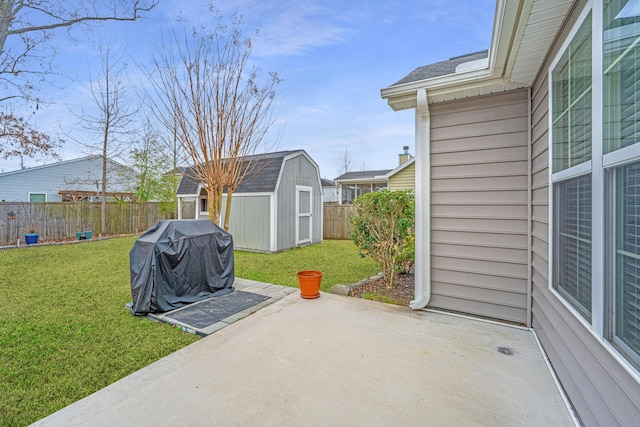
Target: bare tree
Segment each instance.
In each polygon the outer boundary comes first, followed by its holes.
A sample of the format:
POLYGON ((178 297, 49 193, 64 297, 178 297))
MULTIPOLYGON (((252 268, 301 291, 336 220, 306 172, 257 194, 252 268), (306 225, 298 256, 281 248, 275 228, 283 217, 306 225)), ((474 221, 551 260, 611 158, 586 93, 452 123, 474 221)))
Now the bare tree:
POLYGON ((270 112, 275 95, 275 87, 280 81, 277 73, 262 73, 259 65, 251 65, 250 60, 254 39, 243 34, 241 30, 241 20, 234 14, 230 24, 226 26, 221 16, 216 15, 218 22, 212 31, 202 28, 194 28, 191 32, 184 28, 180 34, 174 30, 171 41, 173 46, 164 45, 154 62, 157 79, 151 79, 155 89, 153 109, 169 131, 176 129, 176 138, 192 163, 193 177, 201 182, 207 193, 209 220, 219 223, 222 206, 223 190, 227 187, 227 220, 234 189, 252 172, 253 155, 265 144, 265 138, 273 121, 270 112))
POLYGON ((51 66, 56 50, 54 39, 56 29, 66 29, 88 23, 114 20, 119 21, 135 21, 158 4, 158 0, 113 0, 108 2, 64 0, 0 0, 0 86, 4 88, 0 101, 18 97, 30 100, 30 95, 35 86, 34 79, 43 79, 48 74, 53 72, 51 66))
POLYGON ((338 176, 339 176, 351 171, 351 157, 347 147, 345 147, 345 151, 341 154, 338 166, 338 176))
POLYGON ((34 129, 22 118, 9 113, 0 113, 0 157, 5 159, 13 157, 18 157, 23 161, 25 157, 34 157, 38 156, 47 157, 57 157, 55 150, 63 141, 51 138, 50 136, 34 129))
POLYGON ((124 144, 130 142, 131 134, 136 134, 135 123, 135 115, 138 110, 128 95, 124 72, 124 66, 121 56, 114 56, 114 42, 99 47, 101 58, 101 69, 97 75, 91 77, 90 94, 95 113, 83 112, 78 116, 82 126, 90 136, 100 140, 99 142, 87 143, 75 140, 80 144, 94 151, 100 151, 102 159, 102 175, 100 187, 101 201, 101 227, 102 233, 107 233, 108 229, 106 210, 108 179, 108 162, 110 158, 118 156, 125 149, 124 144))

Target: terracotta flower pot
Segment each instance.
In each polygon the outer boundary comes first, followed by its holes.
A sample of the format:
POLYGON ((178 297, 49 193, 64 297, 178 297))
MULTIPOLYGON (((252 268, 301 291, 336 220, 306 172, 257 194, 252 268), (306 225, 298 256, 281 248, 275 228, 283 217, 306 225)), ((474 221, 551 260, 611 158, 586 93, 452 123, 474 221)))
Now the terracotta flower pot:
POLYGON ((305 270, 297 273, 299 283, 300 293, 302 298, 311 299, 318 298, 320 295, 320 287, 322 276, 322 272, 313 270, 305 270))

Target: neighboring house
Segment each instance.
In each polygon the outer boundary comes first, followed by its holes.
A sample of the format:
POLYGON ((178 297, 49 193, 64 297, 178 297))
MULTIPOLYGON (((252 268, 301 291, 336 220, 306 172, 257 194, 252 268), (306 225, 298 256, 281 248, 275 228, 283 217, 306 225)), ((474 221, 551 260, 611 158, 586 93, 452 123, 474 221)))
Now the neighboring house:
MULTIPOLYGON (((294 247, 322 241, 322 188, 318 166, 303 149, 258 155, 254 163, 256 172, 239 185, 233 194, 229 230, 233 236, 235 248, 268 252, 276 252, 294 247)), ((200 182, 195 179, 190 167, 181 182, 178 191, 179 219, 194 219, 184 216, 184 201, 196 200, 195 219, 208 218, 207 205, 207 193, 200 182)), ((224 208, 219 222, 224 224, 224 208)), ((226 204, 226 192, 223 196, 223 208, 226 204)))
POLYGON ((415 191, 415 158, 408 153, 409 147, 405 146, 404 149, 404 153, 399 156, 399 165, 387 174, 388 189, 393 191, 398 190, 408 190, 415 191))
POLYGON ((412 161, 413 157, 409 153, 409 146, 403 146, 403 153, 399 154, 399 165, 394 169, 361 171, 355 172, 347 172, 334 179, 338 189, 338 202, 341 204, 350 204, 357 197, 370 192, 387 189, 399 190, 400 189, 408 189, 413 190, 415 186, 415 168, 412 161))
MULTIPOLYGON (((0 200, 4 201, 43 202, 58 202, 63 201, 63 194, 82 194, 84 199, 99 200, 102 178, 102 155, 92 156, 7 172, 0 174, 0 200)), ((132 191, 132 183, 136 183, 135 172, 131 169, 109 158, 107 164, 107 192, 120 194, 132 191)))
POLYGON ((524 324, 534 330, 582 423, 588 426, 640 425, 640 125, 640 23, 638 1, 498 0, 491 49, 422 67, 380 92, 394 110, 416 109, 416 293, 411 308, 432 307, 524 324))
POLYGON ((374 191, 382 190, 387 188, 387 181, 386 174, 392 170, 371 170, 369 171, 347 172, 334 179, 334 181, 338 186, 338 199, 340 204, 349 204, 358 196, 374 191))
POLYGON ((334 181, 328 179, 322 178, 321 181, 323 193, 323 203, 337 203, 339 199, 338 196, 338 188, 334 181))

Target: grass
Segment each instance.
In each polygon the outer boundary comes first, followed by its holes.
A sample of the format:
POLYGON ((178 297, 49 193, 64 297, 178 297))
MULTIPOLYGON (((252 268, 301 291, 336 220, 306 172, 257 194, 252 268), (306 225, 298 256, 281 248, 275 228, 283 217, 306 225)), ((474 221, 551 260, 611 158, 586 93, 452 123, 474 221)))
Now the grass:
POLYGON ((385 296, 380 294, 376 292, 364 292, 361 297, 368 300, 380 302, 397 305, 406 306, 406 305, 403 301, 385 296))
POLYGON ((25 248, 0 252, 0 425, 23 425, 31 423, 197 340, 197 337, 168 326, 132 316, 124 305, 131 300, 128 253, 136 238, 121 238, 73 245, 25 248))
POLYGON ((301 248, 297 248, 275 254, 266 254, 236 251, 235 256, 235 276, 259 281, 293 287, 298 287, 296 272, 303 270, 318 270, 323 272, 321 290, 328 291, 334 284, 349 284, 371 276, 380 271, 378 263, 370 259, 361 259, 358 255, 358 249, 352 241, 344 240, 329 240, 321 243, 301 248))
MULTIPOLYGON (((37 247, 0 251, 0 426, 17 426, 30 424, 195 341, 199 338, 168 326, 132 316, 124 306, 131 300, 128 253, 137 237, 128 237, 72 245, 37 247)), ((335 283, 350 283, 375 274, 379 269, 375 262, 359 258, 354 244, 349 241, 329 241, 320 244, 276 254, 236 252, 236 276, 283 285, 297 287, 296 272, 303 269, 316 269, 324 272, 322 289, 327 290, 335 283)))

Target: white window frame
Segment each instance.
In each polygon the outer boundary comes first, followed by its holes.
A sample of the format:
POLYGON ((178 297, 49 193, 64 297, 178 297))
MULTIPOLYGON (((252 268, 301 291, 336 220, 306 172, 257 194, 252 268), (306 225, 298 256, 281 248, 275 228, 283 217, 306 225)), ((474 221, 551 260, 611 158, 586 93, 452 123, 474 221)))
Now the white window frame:
MULTIPOLYGON (((592 28, 596 17, 593 8, 593 1, 590 1, 581 13, 569 34, 556 55, 548 70, 548 104, 549 148, 548 152, 549 170, 549 260, 548 286, 550 290, 558 299, 587 329, 591 330, 598 308, 594 303, 595 287, 602 285, 594 280, 595 265, 593 261, 596 256, 594 252, 597 237, 595 224, 598 218, 595 214, 593 196, 595 192, 594 184, 595 180, 594 171, 596 167, 594 159, 595 155, 594 147, 602 137, 596 135, 597 130, 594 121, 595 112, 592 108, 592 141, 591 145, 592 153, 592 159, 555 173, 553 171, 554 160, 553 155, 553 71, 559 62, 588 15, 592 12, 592 28), (588 173, 592 173, 592 233, 591 239, 592 243, 591 263, 592 284, 591 323, 570 303, 554 287, 554 247, 555 243, 554 230, 555 226, 554 209, 554 184, 563 181, 582 176, 588 173)), ((591 93, 593 106, 593 98, 597 89, 597 75, 594 71, 593 58, 597 56, 596 51, 592 49, 592 86, 591 93)), ((592 47, 594 44, 594 34, 592 34, 592 47)))
POLYGON ((603 0, 590 0, 586 4, 548 69, 548 124, 549 146, 548 154, 549 186, 549 244, 548 289, 558 300, 626 371, 636 381, 640 382, 640 371, 612 343, 609 334, 605 329, 605 314, 609 309, 606 285, 607 280, 605 267, 612 257, 605 253, 605 214, 606 210, 605 189, 605 180, 607 173, 614 167, 640 160, 640 143, 626 147, 604 155, 603 123, 603 0), (592 108, 592 160, 560 172, 553 173, 553 119, 552 115, 553 89, 552 72, 576 34, 590 11, 592 16, 592 105, 599 108, 592 108), (587 321, 553 286, 554 236, 554 183, 582 175, 589 168, 592 175, 592 294, 591 322, 587 321))

